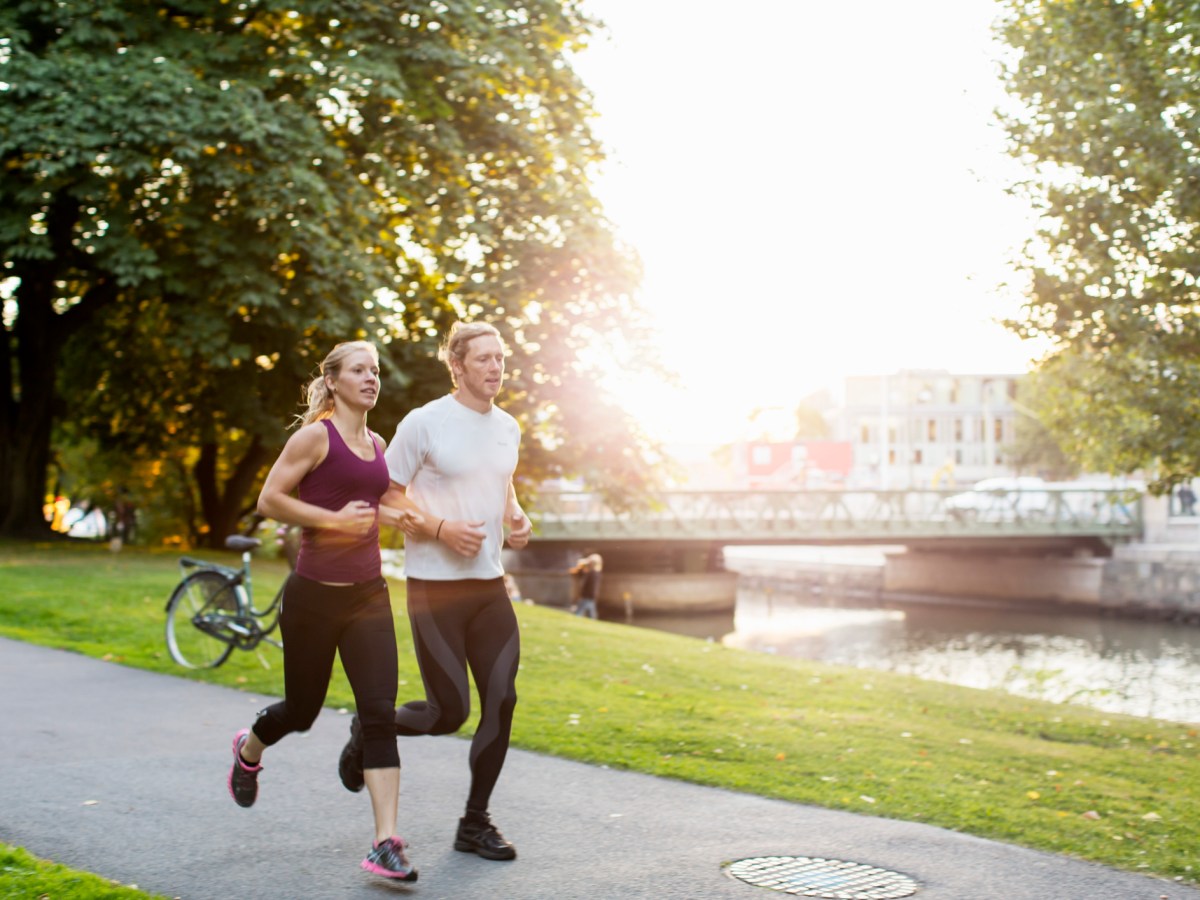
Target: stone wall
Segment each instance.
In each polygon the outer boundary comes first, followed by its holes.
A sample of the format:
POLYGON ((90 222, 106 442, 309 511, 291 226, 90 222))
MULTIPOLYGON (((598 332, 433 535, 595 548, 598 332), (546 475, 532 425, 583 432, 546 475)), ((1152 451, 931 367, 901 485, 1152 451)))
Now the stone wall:
POLYGON ((1106 562, 1097 602, 1103 607, 1136 614, 1200 621, 1200 549, 1194 545, 1156 545, 1134 544, 1116 548, 1112 559, 1106 562))
POLYGON ((1088 557, 1024 556, 975 553, 906 552, 888 556, 884 570, 884 590, 888 593, 995 599, 1026 603, 1095 605, 1100 595, 1105 560, 1088 557))
MULTIPOLYGON (((634 613, 722 612, 733 610, 736 600, 737 574, 733 572, 665 573, 630 573, 605 570, 602 574, 598 607, 611 611, 618 611, 627 616, 634 613)), ((572 577, 565 572, 513 568, 509 570, 517 581, 523 597, 542 605, 568 607, 572 602, 572 577)))
POLYGON ((879 600, 883 587, 883 566, 846 563, 755 561, 740 559, 736 564, 740 585, 752 589, 770 589, 822 595, 830 597, 845 597, 860 600, 879 600))

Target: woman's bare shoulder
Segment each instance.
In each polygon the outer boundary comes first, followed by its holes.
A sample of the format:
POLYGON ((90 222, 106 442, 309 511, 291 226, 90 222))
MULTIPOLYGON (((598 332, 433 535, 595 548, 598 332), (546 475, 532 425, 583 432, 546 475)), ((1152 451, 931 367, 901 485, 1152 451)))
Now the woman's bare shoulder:
POLYGON ((329 439, 327 429, 320 420, 302 426, 291 435, 285 445, 285 451, 296 455, 309 456, 315 454, 323 455, 327 452, 329 439))

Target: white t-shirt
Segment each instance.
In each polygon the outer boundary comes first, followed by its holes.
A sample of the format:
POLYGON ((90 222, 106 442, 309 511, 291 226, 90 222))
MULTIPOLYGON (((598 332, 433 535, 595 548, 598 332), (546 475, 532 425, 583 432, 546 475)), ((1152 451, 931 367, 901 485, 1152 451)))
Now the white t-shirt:
POLYGON ((401 422, 385 454, 391 480, 406 487, 406 494, 427 513, 440 519, 482 521, 487 535, 478 554, 471 559, 458 554, 442 542, 429 538, 408 537, 405 546, 405 573, 415 578, 431 580, 485 579, 503 577, 501 559, 508 488, 517 463, 521 433, 514 417, 494 406, 487 413, 478 413, 448 394, 408 413, 401 422))

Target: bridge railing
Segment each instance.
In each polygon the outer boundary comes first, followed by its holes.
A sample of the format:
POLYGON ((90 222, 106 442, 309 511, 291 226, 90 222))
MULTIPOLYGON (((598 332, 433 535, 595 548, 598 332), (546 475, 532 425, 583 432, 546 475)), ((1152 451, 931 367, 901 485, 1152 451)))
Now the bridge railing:
POLYGON ((1142 534, 1142 507, 1140 494, 1122 490, 1087 488, 1049 488, 1042 490, 954 491, 942 490, 668 491, 655 496, 646 508, 623 510, 611 508, 600 495, 589 492, 543 492, 538 495, 534 511, 535 540, 629 539, 645 538, 747 541, 794 538, 876 537, 883 542, 892 538, 1014 535, 1132 538, 1142 534))

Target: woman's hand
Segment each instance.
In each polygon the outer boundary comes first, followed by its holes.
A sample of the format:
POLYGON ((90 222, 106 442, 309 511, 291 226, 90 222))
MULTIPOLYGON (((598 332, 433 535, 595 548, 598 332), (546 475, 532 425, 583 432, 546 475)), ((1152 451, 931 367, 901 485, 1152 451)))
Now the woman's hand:
POLYGON ((410 509, 402 509, 397 512, 397 525, 404 533, 407 537, 421 535, 426 519, 421 513, 410 509))
POLYGON ((376 509, 366 501, 356 500, 348 503, 342 508, 334 513, 330 527, 336 530, 355 535, 364 535, 369 532, 376 520, 376 509))

